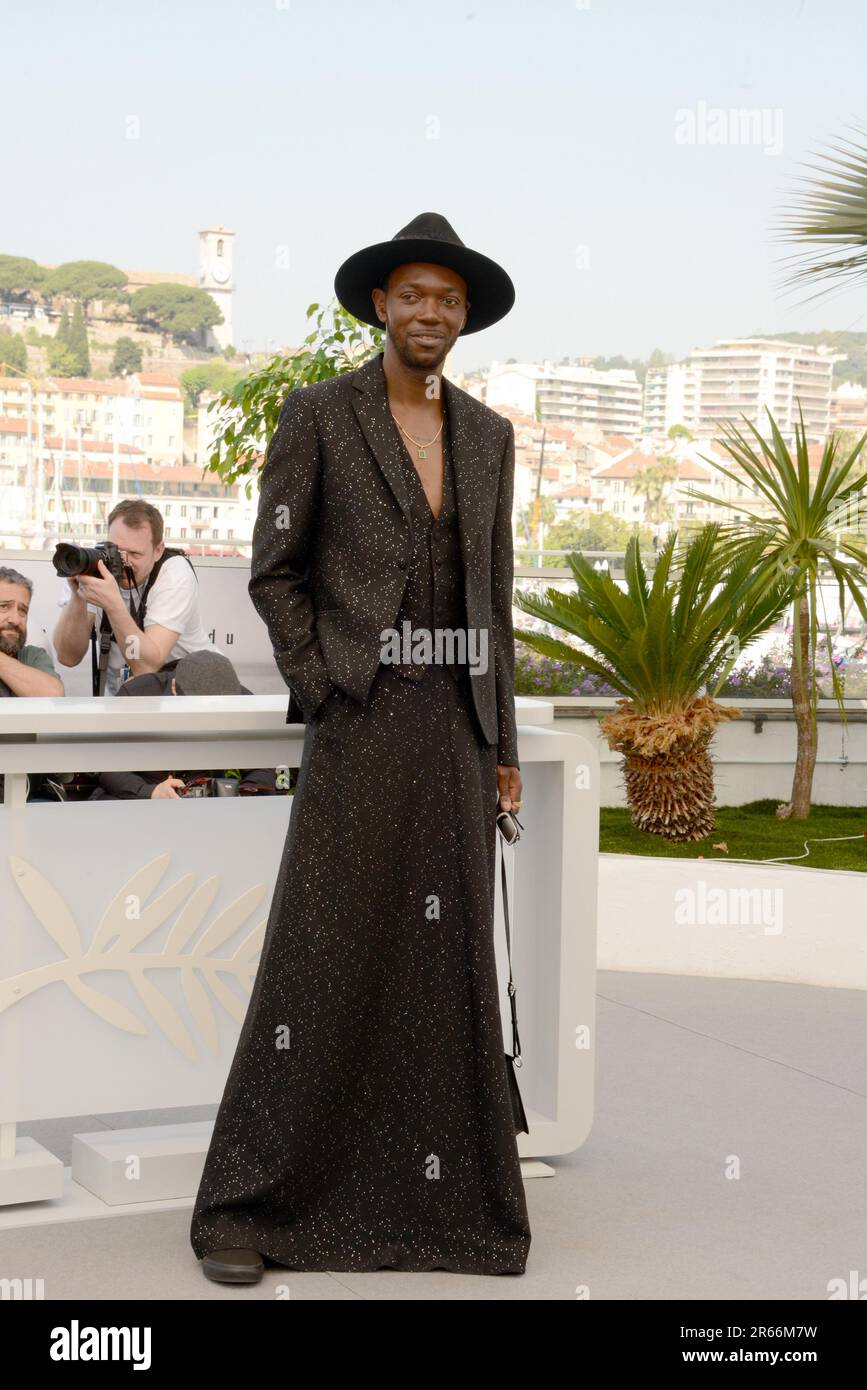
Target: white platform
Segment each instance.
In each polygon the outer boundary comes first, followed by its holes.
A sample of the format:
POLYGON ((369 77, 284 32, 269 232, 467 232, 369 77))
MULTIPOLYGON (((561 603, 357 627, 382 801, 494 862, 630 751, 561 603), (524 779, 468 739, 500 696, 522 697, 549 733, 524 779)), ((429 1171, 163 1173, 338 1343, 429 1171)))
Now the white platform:
MULTIPOLYGON (((14 1140, 18 1122, 212 1104, 220 1100, 243 1020, 292 807, 292 797, 38 804, 24 802, 24 772, 142 767, 298 766, 305 728, 285 725, 286 696, 4 701, 0 769, 6 776, 6 804, 0 808, 0 1156, 0 1208, 20 1207, 29 1222, 41 1206, 56 1220, 91 1215, 189 1205, 197 1186, 196 1153, 203 1159, 201 1131, 138 1133, 132 1151, 148 1156, 144 1189, 117 1177, 125 1137, 108 1131, 76 1140, 75 1169, 61 1195, 34 1197, 33 1149, 14 1140)), ((552 705, 516 700, 524 802, 520 845, 505 850, 513 922, 512 955, 524 1065, 519 1080, 532 1132, 517 1136, 522 1161, 571 1152, 583 1142, 592 1124, 594 1080, 598 763, 595 744, 580 734, 554 730, 552 705)), ((511 1049, 504 926, 498 872, 496 944, 505 1048, 511 1049)), ((57 1183, 59 1159, 47 1168, 57 1183)))
MULTIPOLYGON (((119 1204, 108 1203, 75 1180, 72 1167, 60 1165, 55 1159, 62 1177, 55 1195, 51 1198, 0 1206, 0 1232, 50 1225, 173 1210, 192 1210, 195 1199, 195 1193, 181 1197, 143 1200, 140 1195, 134 1200, 119 1204)), ((555 1176, 554 1168, 540 1160, 521 1160, 522 1180, 555 1176)))
POLYGON ((4 1201, 17 1204, 45 1202, 62 1196, 64 1166, 58 1158, 29 1136, 17 1136, 14 1157, 0 1158, 0 1189, 4 1201))

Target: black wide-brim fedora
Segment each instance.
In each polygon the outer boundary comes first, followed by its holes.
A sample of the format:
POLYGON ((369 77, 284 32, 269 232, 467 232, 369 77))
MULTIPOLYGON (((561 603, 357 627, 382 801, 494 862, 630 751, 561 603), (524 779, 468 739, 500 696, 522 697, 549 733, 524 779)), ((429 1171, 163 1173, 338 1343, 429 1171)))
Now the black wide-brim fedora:
POLYGON ((363 248, 348 258, 337 271, 334 286, 338 301, 354 317, 377 328, 385 327, 376 314, 371 292, 395 266, 412 263, 433 263, 456 271, 467 282, 469 306, 466 324, 461 331, 462 336, 488 327, 506 315, 514 304, 515 290, 512 280, 503 268, 492 259, 466 246, 446 219, 438 213, 428 212, 417 216, 390 240, 363 248))

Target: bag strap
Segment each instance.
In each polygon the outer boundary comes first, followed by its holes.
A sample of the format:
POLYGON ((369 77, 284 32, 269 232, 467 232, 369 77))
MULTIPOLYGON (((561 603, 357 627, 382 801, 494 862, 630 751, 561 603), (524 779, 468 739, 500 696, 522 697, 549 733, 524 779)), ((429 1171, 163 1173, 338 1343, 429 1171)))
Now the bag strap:
POLYGON ((516 1066, 522 1066, 522 1061, 516 1011, 516 991, 512 974, 507 880, 504 855, 505 845, 502 835, 498 834, 500 842, 501 877, 503 906, 509 967, 509 978, 508 991, 510 1004, 513 1040, 513 1059, 516 1066))
POLYGON ((130 610, 133 620, 142 628, 146 610, 147 600, 149 594, 158 577, 164 563, 169 559, 180 556, 186 560, 198 583, 198 578, 192 562, 186 552, 176 547, 165 547, 163 553, 153 567, 146 581, 137 607, 131 593, 130 598, 130 610))

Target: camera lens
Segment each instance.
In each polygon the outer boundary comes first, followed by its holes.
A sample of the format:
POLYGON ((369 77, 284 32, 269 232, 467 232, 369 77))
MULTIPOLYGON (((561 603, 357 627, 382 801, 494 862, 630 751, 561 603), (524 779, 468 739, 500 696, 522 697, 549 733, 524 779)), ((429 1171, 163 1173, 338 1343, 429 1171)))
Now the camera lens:
POLYGON ((88 555, 86 550, 76 545, 68 543, 59 543, 56 547, 53 559, 54 566, 58 575, 62 577, 69 577, 81 575, 88 568, 88 555))

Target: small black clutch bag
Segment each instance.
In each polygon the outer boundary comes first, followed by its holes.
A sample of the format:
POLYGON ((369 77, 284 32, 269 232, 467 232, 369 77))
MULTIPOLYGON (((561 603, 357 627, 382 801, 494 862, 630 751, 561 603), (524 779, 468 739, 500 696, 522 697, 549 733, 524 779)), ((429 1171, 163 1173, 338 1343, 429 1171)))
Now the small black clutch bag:
MULTIPOLYGON (((509 964, 509 980, 508 991, 510 1003, 513 1039, 513 1054, 505 1053, 509 1088, 516 1133, 523 1132, 529 1134, 529 1128, 519 1088, 516 1069, 521 1067, 522 1063, 516 1013, 516 992, 512 977, 507 882, 503 850, 501 845, 502 896, 509 964)), ((514 812, 500 811, 497 816, 497 827, 505 843, 514 844, 520 837, 520 831, 523 827, 514 812)))

